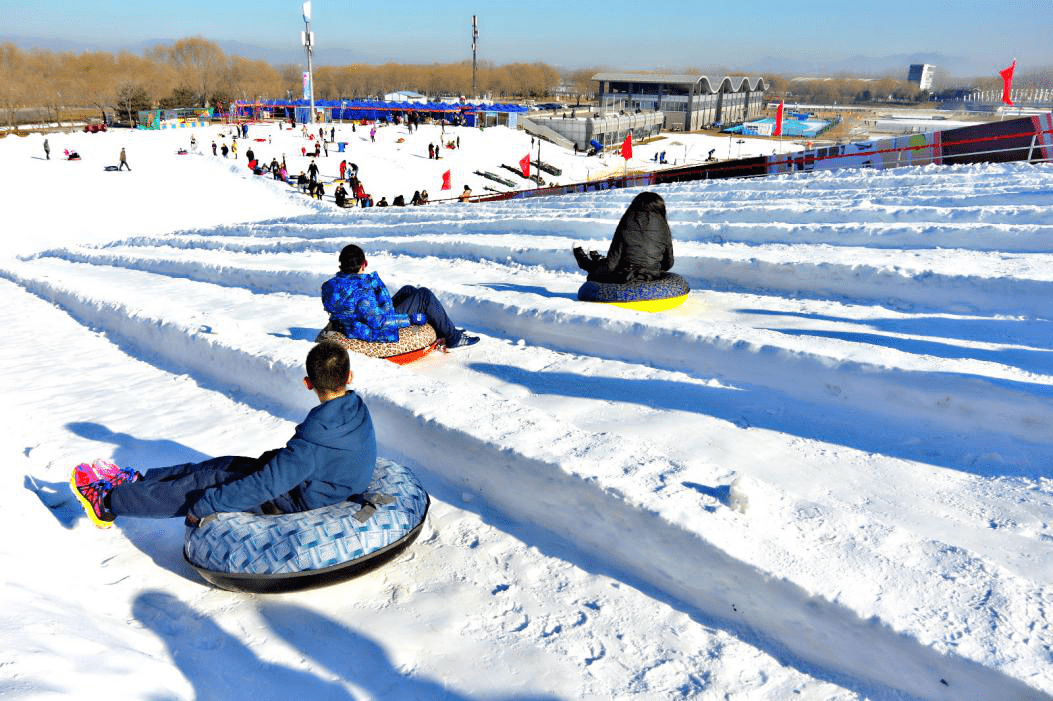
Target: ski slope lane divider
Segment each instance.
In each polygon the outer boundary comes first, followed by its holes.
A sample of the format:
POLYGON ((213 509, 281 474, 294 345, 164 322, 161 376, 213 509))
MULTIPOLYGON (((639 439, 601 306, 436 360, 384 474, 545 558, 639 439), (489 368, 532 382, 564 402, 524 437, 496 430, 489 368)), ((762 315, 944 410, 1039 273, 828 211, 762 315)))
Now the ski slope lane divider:
MULTIPOLYGON (((628 581, 643 583, 694 616, 718 623, 783 660, 874 697, 948 701, 964 697, 1048 701, 1043 694, 1010 677, 965 658, 942 653, 874 619, 862 620, 857 614, 731 556, 705 539, 704 534, 663 516, 663 505, 671 501, 658 490, 639 490, 639 482, 625 477, 634 466, 610 464, 604 474, 586 474, 576 467, 587 460, 573 455, 575 445, 632 462, 638 451, 617 437, 591 437, 580 431, 562 431, 544 423, 555 419, 487 393, 451 399, 449 388, 378 360, 364 359, 355 365, 356 379, 376 421, 383 452, 478 493, 511 520, 546 530, 582 554, 585 561, 599 560, 628 581)), ((26 270, 5 269, 0 274, 160 366, 191 374, 202 384, 239 395, 297 421, 309 405, 301 392, 292 401, 286 391, 302 377, 302 359, 311 342, 286 340, 263 345, 262 333, 216 335, 118 300, 97 298, 26 270)), ((675 466, 665 465, 659 472, 676 472, 675 466)))
MULTIPOLYGON (((713 289, 907 307, 915 310, 946 311, 1053 318, 1053 280, 1036 278, 1035 271, 1049 270, 1049 254, 1014 254, 953 250, 940 253, 940 265, 904 268, 894 262, 910 256, 899 250, 815 246, 799 242, 794 247, 775 243, 760 247, 737 244, 684 244, 678 252, 676 269, 695 290, 713 289), (959 275, 953 271, 977 267, 978 261, 987 267, 981 274, 959 275), (963 266, 954 265, 960 256, 963 266)), ((569 252, 570 239, 553 236, 532 238, 527 245, 515 235, 481 234, 468 237, 445 234, 422 234, 413 236, 382 235, 363 243, 373 256, 384 252, 421 258, 432 257, 448 261, 490 261, 504 265, 541 267, 549 271, 579 274, 578 268, 569 252)), ((160 251, 182 248, 250 254, 336 253, 348 242, 346 237, 304 240, 282 238, 263 245, 254 239, 190 237, 164 240, 127 241, 123 247, 111 245, 101 249, 52 249, 36 256, 186 275, 195 263, 172 259, 164 269, 159 255, 150 256, 150 247, 160 251)), ((577 241, 587 248, 605 248, 606 241, 577 241)))
MULTIPOLYGON (((1053 434, 1053 384, 1040 384, 1044 378, 1009 374, 1004 378, 954 370, 955 364, 936 371, 906 352, 885 349, 880 357, 868 358, 866 346, 829 338, 823 344, 807 343, 781 332, 730 325, 711 325, 690 317, 654 316, 584 304, 559 297, 545 298, 504 290, 481 295, 477 289, 452 285, 432 288, 459 324, 562 351, 642 364, 714 378, 750 391, 774 391, 796 400, 836 404, 839 412, 852 411, 867 419, 879 418, 883 412, 896 420, 905 415, 922 418, 933 430, 956 432, 993 432, 1030 443, 1038 436, 1053 434)), ((304 269, 266 269, 164 257, 154 258, 102 252, 63 251, 52 254, 58 260, 113 266, 259 292, 282 292, 316 297, 327 275, 304 269)), ((386 276, 393 290, 401 284, 398 276, 386 276)), ((552 275, 551 287, 562 282, 552 275)))

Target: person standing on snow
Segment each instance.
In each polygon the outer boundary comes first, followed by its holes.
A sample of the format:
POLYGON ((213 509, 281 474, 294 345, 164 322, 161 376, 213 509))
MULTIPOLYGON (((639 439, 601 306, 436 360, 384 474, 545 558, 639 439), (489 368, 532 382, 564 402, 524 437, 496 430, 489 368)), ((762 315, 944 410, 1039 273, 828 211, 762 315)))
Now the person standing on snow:
POLYGON ((347 206, 347 193, 342 183, 337 185, 337 187, 334 193, 335 201, 337 206, 342 208, 347 206))
POLYGON ((316 163, 312 160, 308 168, 308 172, 311 182, 315 182, 317 180, 319 169, 316 163))
POLYGON ((130 166, 127 162, 125 148, 121 147, 120 156, 119 155, 120 162, 118 170, 123 170, 123 168, 127 167, 129 171, 131 170, 130 166))
POLYGON ((50 160, 50 148, 49 143, 47 138, 45 138, 43 145, 44 150, 46 155, 46 160, 50 160))

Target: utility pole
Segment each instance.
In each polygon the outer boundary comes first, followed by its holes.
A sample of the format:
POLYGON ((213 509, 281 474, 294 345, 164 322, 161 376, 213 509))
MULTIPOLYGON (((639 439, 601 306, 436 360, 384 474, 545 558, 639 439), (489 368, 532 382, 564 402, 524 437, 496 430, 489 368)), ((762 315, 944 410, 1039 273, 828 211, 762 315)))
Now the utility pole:
POLYGON ((310 102, 310 123, 315 125, 315 106, 314 97, 313 64, 312 66, 314 37, 310 27, 311 17, 311 0, 307 0, 302 7, 303 18, 305 23, 305 30, 302 34, 302 42, 305 48, 307 57, 308 77, 308 86, 310 102))
POLYGON ((472 93, 473 99, 476 99, 478 95, 477 86, 477 49, 478 31, 477 16, 473 14, 472 21, 472 51, 473 55, 472 70, 472 93))
POLYGON ((537 188, 541 187, 541 178, 540 174, 541 170, 541 140, 540 135, 537 139, 537 171, 536 176, 538 179, 536 182, 537 188))

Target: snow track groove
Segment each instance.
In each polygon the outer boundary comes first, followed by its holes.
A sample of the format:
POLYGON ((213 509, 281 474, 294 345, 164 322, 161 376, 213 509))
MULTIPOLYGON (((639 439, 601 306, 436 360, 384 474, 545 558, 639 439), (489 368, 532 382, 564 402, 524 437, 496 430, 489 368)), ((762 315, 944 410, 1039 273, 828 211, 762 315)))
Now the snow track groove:
POLYGON ((476 494, 525 533, 546 528, 583 562, 703 621, 715 623, 800 669, 877 699, 1049 698, 1048 671, 1053 591, 1048 585, 1053 441, 1052 223, 1053 167, 994 165, 808 175, 663 187, 677 246, 677 266, 695 289, 687 305, 669 314, 643 315, 573 301, 582 278, 567 251, 575 241, 602 249, 634 191, 483 204, 340 212, 321 205, 305 216, 46 251, 0 270, 8 278, 144 359, 294 422, 309 408, 305 397, 289 398, 285 389, 300 380, 303 355, 324 319, 317 294, 344 243, 359 242, 390 287, 422 283, 435 290, 458 323, 489 334, 480 346, 405 368, 355 357, 356 384, 373 410, 383 453, 421 468, 448 493, 476 494), (853 567, 857 587, 841 589, 831 571, 853 567), (749 509, 733 510, 739 493, 749 496, 749 509))
MULTIPOLYGON (((550 417, 485 392, 468 398, 480 415, 517 416, 517 430, 499 435, 467 416, 452 416, 442 403, 445 386, 379 361, 365 360, 355 369, 375 416, 385 452, 481 493, 487 502, 513 518, 545 526, 583 552, 605 552, 604 562, 630 581, 641 581, 696 616, 715 621, 779 656, 883 698, 905 693, 917 699, 959 699, 963 689, 982 697, 1041 698, 1020 682, 959 657, 935 651, 877 621, 866 621, 842 606, 811 595, 788 580, 776 578, 734 557, 669 518, 669 508, 688 508, 683 490, 666 496, 662 479, 651 482, 645 474, 672 475, 681 470, 659 455, 616 435, 587 441, 580 431, 553 429, 550 417), (552 494, 550 500, 524 502, 519 496, 523 487, 530 494, 552 494), (604 474, 581 472, 585 465, 608 467, 604 474), (866 651, 849 660, 839 653, 844 649, 866 651), (420 436, 409 444, 390 436, 420 436), (638 485, 651 483, 652 494, 640 493, 638 485), (684 551, 697 555, 686 563, 678 554, 684 551), (416 399, 414 407, 402 405, 406 398, 416 399), (588 444, 586 454, 575 449, 588 444)), ((181 292, 205 302, 210 285, 175 280, 153 284, 158 296, 129 302, 122 279, 135 289, 145 289, 137 271, 116 274, 98 266, 59 264, 67 270, 61 275, 12 268, 4 275, 162 365, 188 370, 200 381, 283 409, 290 417, 302 414, 304 406, 290 403, 284 390, 299 379, 305 342, 276 338, 274 333, 250 332, 239 326, 216 326, 204 331, 196 318, 183 319, 165 313, 165 296, 181 292), (238 367, 242 387, 231 388, 228 377, 214 374, 215 367, 238 367)), ((270 320, 269 308, 289 301, 230 289, 215 298, 215 307, 251 304, 270 320)))
MULTIPOLYGON (((508 339, 522 338, 535 345, 581 355, 593 355, 711 378, 769 399, 803 421, 808 416, 818 427, 826 424, 823 407, 836 406, 830 425, 849 414, 855 423, 900 425, 902 416, 912 417, 901 429, 915 441, 916 451, 905 454, 916 458, 931 455, 929 446, 952 445, 959 453, 935 457, 937 462, 969 470, 976 455, 995 451, 1006 465, 1031 470, 1039 456, 1053 459, 1053 449, 1035 438, 1053 432, 1053 366, 1049 362, 1015 368, 1011 363, 969 358, 1002 357, 959 348, 960 357, 939 358, 907 350, 871 355, 872 344, 853 341, 860 328, 833 324, 829 331, 756 328, 714 321, 711 313, 689 315, 639 315, 571 301, 581 276, 551 273, 544 290, 517 280, 518 272, 505 266, 453 261, 477 282, 471 286, 440 284, 433 287, 458 322, 508 339), (963 440, 947 440, 954 435, 969 436, 963 440), (847 345, 850 359, 841 359, 847 345)), ((199 259, 170 257, 162 250, 155 256, 111 250, 51 253, 61 260, 107 265, 265 293, 286 293, 301 296, 306 316, 320 326, 325 322, 316 293, 329 274, 314 272, 331 265, 332 255, 282 256, 279 268, 254 267, 256 255, 234 255, 203 251, 199 259)), ((411 260, 375 257, 393 289, 426 276, 427 259, 415 277, 411 260)), ((838 434, 833 428, 817 435, 830 438, 838 434)), ((1049 349, 1035 349, 1031 355, 1050 354, 1049 349)), ((773 317, 760 315, 760 321, 769 324, 773 317)), ((775 312, 771 303, 754 302, 775 312)))
MULTIPOLYGON (((694 289, 730 290, 824 299, 829 298, 926 310, 1022 315, 1037 318, 1053 318, 1053 255, 990 253, 962 250, 942 250, 938 267, 929 258, 912 263, 910 250, 833 247, 824 244, 764 245, 687 243, 678 247, 677 270, 694 289), (976 272, 967 276, 957 272, 966 267, 976 272)), ((355 239, 368 246, 373 254, 392 251, 402 255, 439 258, 445 261, 480 260, 524 266, 540 266, 548 270, 570 273, 580 281, 576 266, 566 251, 566 239, 553 236, 533 238, 531 248, 524 248, 519 237, 510 234, 465 236, 420 234, 409 236, 382 236, 355 239)), ((188 249, 261 254, 328 252, 336 254, 348 239, 285 240, 268 245, 223 237, 219 241, 197 238, 180 242, 188 249)), ((103 251, 56 249, 39 255, 146 269, 142 251, 157 244, 172 249, 173 241, 130 242, 124 249, 110 245, 103 251)), ((605 246, 596 241, 584 244, 598 249, 605 246)), ((172 263, 187 268, 187 262, 172 263)))

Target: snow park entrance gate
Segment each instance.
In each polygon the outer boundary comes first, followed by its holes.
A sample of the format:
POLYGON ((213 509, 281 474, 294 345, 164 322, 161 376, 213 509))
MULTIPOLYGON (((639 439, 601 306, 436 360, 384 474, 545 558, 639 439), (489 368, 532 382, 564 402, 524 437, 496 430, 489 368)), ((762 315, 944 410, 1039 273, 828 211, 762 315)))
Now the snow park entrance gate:
POLYGON ((1032 163, 1053 162, 1053 112, 1041 115, 980 124, 945 131, 837 145, 785 154, 753 157, 715 163, 709 163, 574 184, 473 197, 472 201, 492 201, 529 197, 566 194, 700 180, 753 177, 788 173, 857 168, 887 169, 907 166, 942 165, 1023 161, 1032 163))

